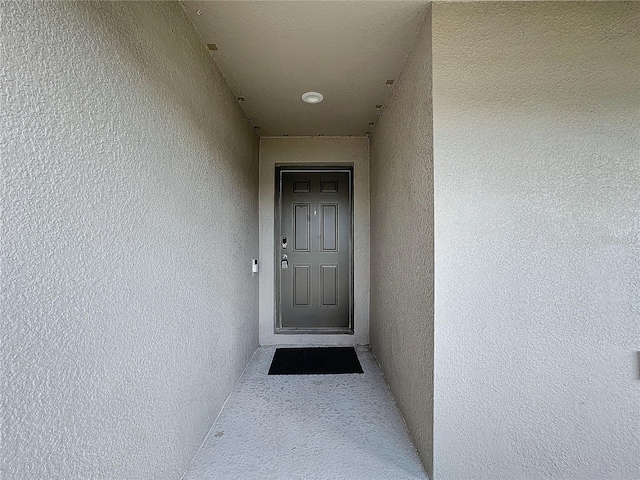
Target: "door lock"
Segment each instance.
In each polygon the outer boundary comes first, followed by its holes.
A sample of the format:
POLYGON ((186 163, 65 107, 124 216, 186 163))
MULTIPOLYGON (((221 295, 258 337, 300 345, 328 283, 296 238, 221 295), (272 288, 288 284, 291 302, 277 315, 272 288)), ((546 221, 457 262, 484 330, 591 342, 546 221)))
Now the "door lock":
POLYGON ((287 243, 287 237, 283 237, 282 240, 282 249, 287 249, 288 244, 287 243))
POLYGON ((284 269, 288 269, 288 258, 286 254, 283 254, 281 258, 281 268, 284 269))

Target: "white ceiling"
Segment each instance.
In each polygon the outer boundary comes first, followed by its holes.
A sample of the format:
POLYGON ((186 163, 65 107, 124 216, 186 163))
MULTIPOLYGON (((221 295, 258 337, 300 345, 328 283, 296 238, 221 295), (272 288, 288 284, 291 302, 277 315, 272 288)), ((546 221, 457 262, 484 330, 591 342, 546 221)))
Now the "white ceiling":
POLYGON ((216 44, 218 50, 210 52, 236 97, 246 98, 240 104, 255 127, 259 125, 262 136, 299 135, 347 135, 362 136, 371 129, 368 123, 377 121, 376 105, 384 104, 390 89, 385 81, 396 79, 409 52, 410 47, 423 21, 428 5, 426 1, 185 1, 184 5, 205 43, 216 44), (304 103, 300 98, 306 91, 316 91, 324 94, 324 102, 314 105, 304 103))

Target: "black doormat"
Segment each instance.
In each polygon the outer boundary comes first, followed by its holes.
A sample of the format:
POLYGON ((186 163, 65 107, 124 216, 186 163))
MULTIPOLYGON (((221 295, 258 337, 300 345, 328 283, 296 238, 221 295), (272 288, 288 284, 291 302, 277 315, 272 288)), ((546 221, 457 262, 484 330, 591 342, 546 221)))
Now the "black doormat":
POLYGON ((310 348, 277 348, 268 375, 297 375, 320 374, 340 374, 363 373, 363 371, 354 348, 350 347, 314 347, 310 348))

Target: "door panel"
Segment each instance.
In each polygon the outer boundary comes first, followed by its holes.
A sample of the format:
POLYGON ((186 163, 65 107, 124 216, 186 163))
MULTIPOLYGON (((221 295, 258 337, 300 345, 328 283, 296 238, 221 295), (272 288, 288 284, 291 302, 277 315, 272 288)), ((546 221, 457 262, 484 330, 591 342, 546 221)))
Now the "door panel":
POLYGON ((278 201, 276 221, 277 314, 276 331, 280 333, 325 333, 329 331, 352 333, 352 212, 351 197, 352 175, 350 170, 320 170, 282 169, 277 173, 278 201))
POLYGON ((338 286, 338 265, 320 265, 321 276, 322 292, 321 305, 326 306, 337 307, 339 295, 338 286))
POLYGON ((310 289, 310 266, 306 265, 296 265, 293 267, 294 281, 294 306, 299 307, 307 307, 311 306, 310 301, 311 294, 310 289))
POLYGON ((321 246, 321 251, 326 252, 330 251, 334 252, 338 250, 338 224, 337 219, 338 209, 338 204, 321 204, 321 223, 322 227, 321 232, 322 237, 321 246))
POLYGON ((311 227, 310 222, 310 212, 311 206, 308 204, 294 204, 294 249, 296 252, 301 251, 308 252, 310 249, 310 231, 311 227))

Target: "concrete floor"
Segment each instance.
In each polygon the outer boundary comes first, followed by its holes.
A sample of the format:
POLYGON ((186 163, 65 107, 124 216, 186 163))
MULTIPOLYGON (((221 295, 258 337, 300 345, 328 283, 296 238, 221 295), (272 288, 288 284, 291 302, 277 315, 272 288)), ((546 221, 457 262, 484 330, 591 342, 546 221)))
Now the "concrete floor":
POLYGON ((188 480, 317 479, 381 480, 428 479, 388 387, 370 350, 365 347, 356 347, 365 374, 335 375, 267 376, 275 347, 261 347, 251 361, 184 477, 188 480))

